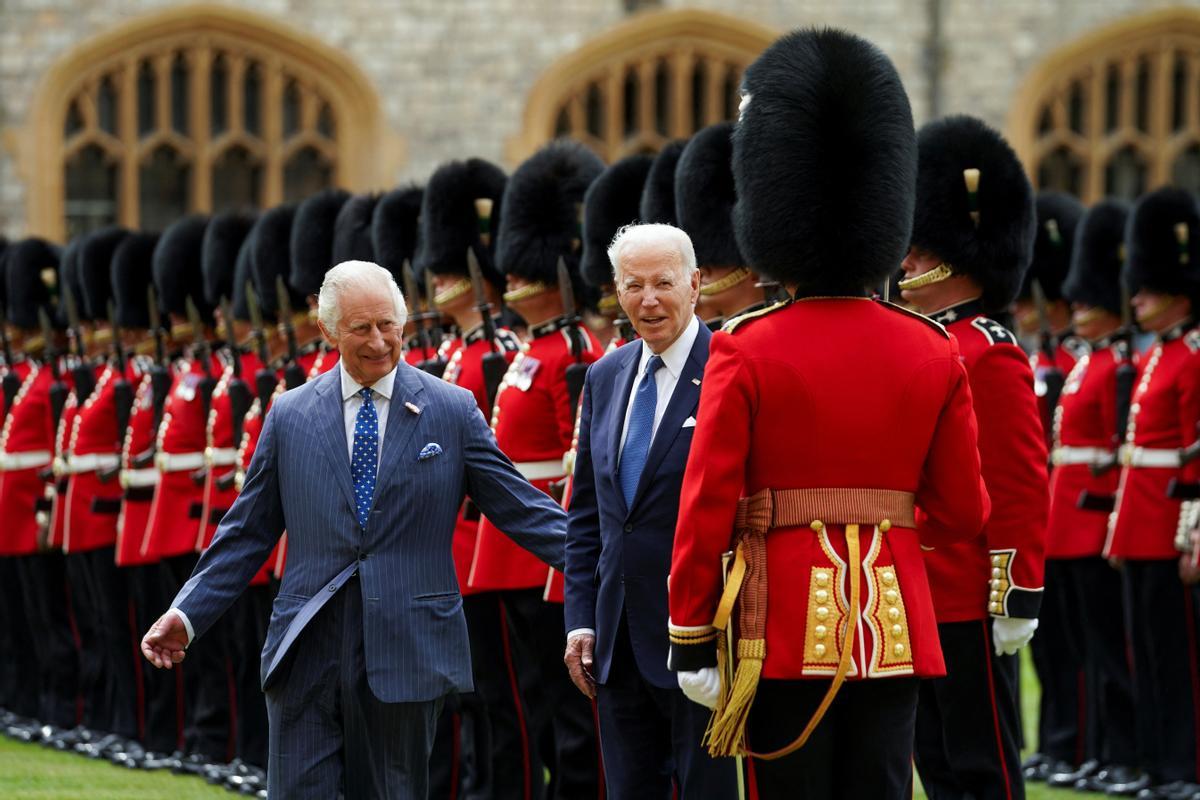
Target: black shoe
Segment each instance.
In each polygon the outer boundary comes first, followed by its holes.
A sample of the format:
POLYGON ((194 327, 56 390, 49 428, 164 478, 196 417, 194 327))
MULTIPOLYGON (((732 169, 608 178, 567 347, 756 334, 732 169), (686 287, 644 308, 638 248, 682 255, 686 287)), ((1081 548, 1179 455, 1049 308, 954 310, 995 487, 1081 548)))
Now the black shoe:
POLYGON ((179 760, 178 766, 173 766, 171 771, 177 774, 203 775, 206 767, 210 767, 217 763, 216 760, 202 753, 190 753, 179 760))
POLYGON ((134 769, 142 769, 148 754, 139 742, 131 740, 126 742, 123 749, 112 751, 105 757, 114 765, 134 769))
POLYGON ((87 743, 76 745, 75 751, 90 758, 97 759, 107 758, 111 753, 123 751, 128 743, 126 739, 120 735, 109 733, 100 738, 87 743))
POLYGON ((77 745, 88 743, 99 737, 96 733, 81 725, 66 731, 62 731, 56 736, 48 736, 44 743, 51 748, 62 751, 73 751, 77 745))
POLYGON ((1075 765, 1070 762, 1044 757, 1039 764, 1023 769, 1023 775, 1028 782, 1046 782, 1050 775, 1070 772, 1076 769, 1075 765))
POLYGON ((1044 780, 1044 773, 1041 772, 1042 768, 1051 760, 1048 757, 1040 753, 1032 753, 1021 765, 1022 773, 1026 780, 1044 780))
POLYGON ((1087 778, 1099 769, 1099 761, 1089 760, 1078 766, 1062 771, 1051 771, 1046 778, 1046 783, 1052 787, 1067 788, 1074 787, 1079 780, 1087 778))
POLYGON ((146 770, 174 770, 180 765, 183 755, 180 751, 176 751, 170 754, 165 754, 148 751, 142 763, 140 768, 146 770))
POLYGON ((266 772, 260 768, 244 763, 239 763, 239 769, 229 775, 225 783, 226 788, 246 794, 255 794, 257 790, 266 788, 266 772))
POLYGON ((1132 797, 1137 796, 1139 792, 1152 787, 1152 783, 1151 779, 1148 775, 1142 774, 1135 779, 1125 783, 1111 783, 1104 790, 1105 794, 1112 796, 1127 796, 1132 797))
POLYGON ((1141 775, 1140 771, 1131 767, 1120 765, 1106 765, 1097 771, 1075 783, 1074 788, 1078 791, 1103 792, 1111 785, 1118 784, 1130 783, 1141 775))
POLYGON ((1185 781, 1174 781, 1138 792, 1138 800, 1189 800, 1200 791, 1200 785, 1185 781))

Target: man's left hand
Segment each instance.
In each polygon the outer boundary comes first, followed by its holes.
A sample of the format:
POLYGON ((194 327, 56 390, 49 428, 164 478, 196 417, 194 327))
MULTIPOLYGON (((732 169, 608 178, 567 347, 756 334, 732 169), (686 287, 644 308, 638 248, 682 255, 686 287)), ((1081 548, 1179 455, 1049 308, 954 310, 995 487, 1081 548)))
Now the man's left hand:
POLYGON ((997 655, 1010 655, 1015 653, 1030 642, 1038 626, 1038 619, 1007 617, 998 617, 993 619, 993 632, 994 648, 997 655))
POLYGON ((586 696, 592 700, 596 697, 595 681, 592 672, 595 635, 591 633, 576 633, 568 638, 564 660, 572 680, 576 687, 586 696))

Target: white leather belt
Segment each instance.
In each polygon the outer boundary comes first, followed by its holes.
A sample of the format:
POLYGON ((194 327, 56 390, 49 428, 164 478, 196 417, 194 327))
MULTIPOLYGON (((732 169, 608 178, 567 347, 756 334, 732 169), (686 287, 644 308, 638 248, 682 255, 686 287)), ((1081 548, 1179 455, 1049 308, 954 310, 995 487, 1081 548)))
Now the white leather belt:
POLYGON ((15 471, 47 466, 51 462, 52 456, 50 451, 46 450, 11 453, 0 453, 0 471, 15 471))
POLYGON ((1053 449, 1051 461, 1055 466, 1086 464, 1099 466, 1110 462, 1114 455, 1112 451, 1099 447, 1083 447, 1064 446, 1053 449))
POLYGON ((76 474, 112 468, 118 466, 120 462, 119 455, 114 453, 92 453, 94 454, 74 455, 69 456, 66 463, 65 474, 76 474))
POLYGON ((204 452, 206 463, 210 466, 231 466, 237 463, 237 451, 235 448, 225 447, 221 448, 209 447, 204 452))
POLYGON ((565 475, 562 458, 549 460, 530 462, 520 462, 513 464, 518 472, 529 481, 559 478, 565 475))
POLYGON ((1121 456, 1121 463, 1128 466, 1150 468, 1177 468, 1181 466, 1181 458, 1179 449, 1155 448, 1149 448, 1127 445, 1122 447, 1121 456))
POLYGON ((155 461, 156 466, 161 473, 198 470, 206 465, 204 452, 176 453, 170 453, 160 452, 156 454, 155 461))
POLYGON ((139 488, 152 487, 157 485, 159 481, 159 473, 157 469, 153 468, 147 468, 143 469, 126 469, 121 471, 119 481, 122 488, 139 488))

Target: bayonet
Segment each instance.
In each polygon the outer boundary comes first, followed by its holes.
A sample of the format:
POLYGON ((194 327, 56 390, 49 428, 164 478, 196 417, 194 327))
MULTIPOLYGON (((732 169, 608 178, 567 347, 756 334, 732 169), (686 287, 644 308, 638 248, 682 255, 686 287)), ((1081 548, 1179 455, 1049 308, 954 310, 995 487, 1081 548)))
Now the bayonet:
POLYGON ((431 357, 430 344, 427 322, 429 318, 428 307, 431 301, 426 300, 426 310, 421 310, 421 300, 418 290, 418 286, 409 260, 405 259, 402 266, 401 271, 406 296, 413 311, 411 315, 416 331, 417 340, 422 350, 423 360, 427 360, 431 357))
POLYGON ((292 321, 292 309, 287 287, 282 275, 277 275, 275 280, 276 300, 279 311, 280 325, 284 332, 288 348, 287 359, 284 369, 284 378, 287 389, 292 389, 301 385, 308 379, 298 360, 298 348, 292 321))
MULTIPOLYGON (((260 403, 260 413, 265 413, 278 381, 277 376, 270 366, 269 352, 263 320, 257 295, 251 282, 247 281, 246 290, 247 302, 255 338, 256 338, 261 365, 255 376, 255 391, 260 403)), ((240 442, 235 442, 235 447, 240 446, 240 442)))
POLYGON ((59 422, 64 409, 69 389, 62 379, 59 362, 60 354, 57 347, 54 343, 54 334, 53 327, 45 307, 38 307, 38 317, 44 340, 44 359, 51 371, 53 381, 49 390, 49 395, 52 417, 53 429, 57 431, 59 422))
POLYGON ((241 359, 235 336, 232 307, 227 298, 222 298, 221 307, 226 336, 232 359, 231 376, 227 389, 231 407, 232 447, 236 449, 241 443, 244 419, 251 405, 251 398, 249 388, 242 376, 241 359))
POLYGON ((434 302, 436 294, 434 288, 433 277, 430 271, 426 270, 425 275, 426 298, 429 311, 430 326, 432 333, 433 356, 420 364, 419 368, 436 377, 441 377, 444 373, 447 363, 440 353, 441 346, 444 336, 444 332, 441 325, 441 315, 434 302))
POLYGON ((468 248, 467 255, 468 271, 476 302, 476 308, 480 314, 485 337, 490 345, 490 351, 483 356, 481 365, 485 383, 486 398, 489 411, 493 408, 499 386, 508 368, 507 360, 501 351, 491 311, 491 305, 487 298, 481 269, 473 248, 468 248))
POLYGON ((583 344, 582 333, 579 329, 580 318, 577 313, 572 282, 564 259, 560 255, 556 267, 558 286, 563 308, 563 316, 566 321, 566 330, 575 363, 569 365, 566 370, 566 378, 569 400, 572 410, 576 409, 582 392, 587 366, 582 362, 583 344))

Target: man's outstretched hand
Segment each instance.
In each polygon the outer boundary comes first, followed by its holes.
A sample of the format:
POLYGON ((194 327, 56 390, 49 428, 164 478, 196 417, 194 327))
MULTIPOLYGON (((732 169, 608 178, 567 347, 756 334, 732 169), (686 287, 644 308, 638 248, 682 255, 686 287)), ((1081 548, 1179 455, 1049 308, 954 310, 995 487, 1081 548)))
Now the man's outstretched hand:
POLYGON ((168 611, 154 623, 141 642, 141 650, 146 659, 156 667, 169 669, 184 660, 188 637, 187 631, 183 621, 175 611, 168 611))

